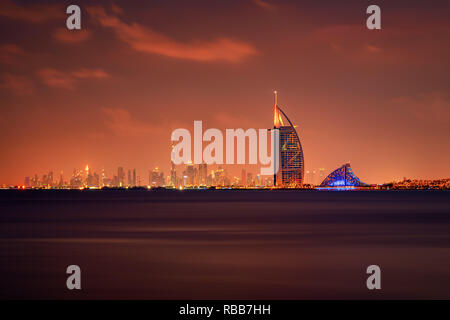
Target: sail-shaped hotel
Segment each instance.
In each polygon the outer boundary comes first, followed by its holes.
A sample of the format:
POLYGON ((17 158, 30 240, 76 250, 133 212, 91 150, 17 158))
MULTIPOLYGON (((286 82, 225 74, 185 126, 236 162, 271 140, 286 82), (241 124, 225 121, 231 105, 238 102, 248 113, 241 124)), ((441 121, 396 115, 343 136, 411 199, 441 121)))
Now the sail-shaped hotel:
POLYGON ((304 157, 301 143, 295 127, 287 116, 278 105, 277 98, 277 91, 274 91, 275 96, 274 111, 274 129, 279 129, 279 155, 280 163, 279 170, 274 175, 274 185, 281 187, 297 187, 302 185, 304 181, 304 157), (287 120, 288 125, 285 125, 282 116, 287 120))

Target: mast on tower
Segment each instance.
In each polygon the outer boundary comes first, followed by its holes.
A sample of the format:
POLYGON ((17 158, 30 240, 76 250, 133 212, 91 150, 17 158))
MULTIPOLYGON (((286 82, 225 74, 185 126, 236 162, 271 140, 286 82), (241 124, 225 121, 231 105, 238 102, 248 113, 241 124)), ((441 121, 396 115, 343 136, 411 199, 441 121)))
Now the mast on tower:
POLYGON ((278 94, 276 90, 274 92, 274 128, 279 128, 280 126, 284 126, 284 125, 277 102, 277 96, 278 94))

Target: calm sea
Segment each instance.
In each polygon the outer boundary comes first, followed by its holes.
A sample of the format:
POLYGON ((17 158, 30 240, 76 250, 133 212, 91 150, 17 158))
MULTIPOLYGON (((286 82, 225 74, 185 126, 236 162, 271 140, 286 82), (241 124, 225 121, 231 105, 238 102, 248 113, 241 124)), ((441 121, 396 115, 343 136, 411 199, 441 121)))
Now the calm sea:
POLYGON ((13 191, 0 191, 0 298, 77 299, 129 298, 150 299, 354 299, 450 298, 450 191, 356 191, 340 192, 318 191, 204 191, 13 191), (69 291, 66 287, 66 268, 70 265, 81 266, 82 291, 69 291), (381 267, 381 290, 368 290, 366 286, 366 267, 374 264, 381 267))

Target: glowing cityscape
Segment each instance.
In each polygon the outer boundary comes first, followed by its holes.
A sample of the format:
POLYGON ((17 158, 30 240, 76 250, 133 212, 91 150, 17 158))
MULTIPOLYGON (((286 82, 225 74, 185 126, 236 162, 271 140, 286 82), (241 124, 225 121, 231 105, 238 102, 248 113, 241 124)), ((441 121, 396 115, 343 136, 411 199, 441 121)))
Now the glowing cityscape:
POLYGON ((142 175, 137 173, 135 168, 126 168, 119 166, 116 172, 107 174, 104 168, 98 173, 94 171, 87 164, 84 169, 74 169, 70 178, 66 179, 61 171, 57 177, 52 170, 41 176, 26 176, 22 186, 1 186, 5 188, 32 189, 97 189, 118 188, 127 189, 140 188, 153 189, 157 188, 178 189, 207 189, 224 188, 247 189, 261 188, 266 189, 286 188, 297 189, 337 190, 370 189, 450 189, 450 179, 430 180, 410 180, 405 178, 401 181, 382 184, 370 184, 362 182, 354 173, 349 163, 344 164, 326 176, 324 168, 305 172, 303 151, 299 135, 295 126, 280 107, 277 101, 277 91, 273 91, 275 95, 273 128, 279 130, 279 136, 278 140, 279 148, 280 169, 273 177, 256 174, 242 167, 240 176, 232 176, 224 165, 216 165, 208 173, 208 165, 204 163, 196 165, 191 163, 177 166, 172 162, 168 176, 157 167, 142 175), (283 116, 287 121, 289 125, 284 125, 283 116))

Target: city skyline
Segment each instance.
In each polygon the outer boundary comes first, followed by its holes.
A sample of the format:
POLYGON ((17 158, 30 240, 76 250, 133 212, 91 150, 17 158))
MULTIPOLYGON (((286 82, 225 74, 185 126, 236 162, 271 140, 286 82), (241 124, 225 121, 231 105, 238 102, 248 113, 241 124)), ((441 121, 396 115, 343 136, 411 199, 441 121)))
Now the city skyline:
POLYGON ((30 176, 26 176, 23 184, 16 185, 13 187, 26 188, 67 188, 78 189, 91 188, 114 187, 124 188, 133 187, 171 187, 178 188, 204 186, 221 186, 226 187, 230 186, 241 187, 268 187, 273 185, 273 179, 269 176, 262 176, 259 174, 242 169, 240 177, 231 174, 227 169, 228 165, 210 165, 208 170, 207 164, 189 165, 183 165, 173 166, 170 172, 166 175, 157 167, 147 170, 146 174, 142 175, 137 172, 135 168, 126 168, 119 166, 116 170, 109 173, 103 168, 98 172, 87 165, 84 169, 74 169, 69 176, 63 172, 56 173, 51 170, 46 173, 36 174, 30 176), (127 178, 125 172, 129 172, 127 178))
MULTIPOLYGON (((133 188, 137 187, 150 188, 173 188, 178 189, 204 187, 245 188, 274 188, 272 176, 262 176, 256 172, 248 171, 244 168, 241 169, 241 175, 231 175, 228 169, 229 165, 211 165, 201 164, 197 165, 190 164, 174 166, 167 175, 158 168, 149 169, 143 174, 139 174, 135 169, 120 167, 108 173, 103 168, 97 171, 86 165, 85 169, 74 169, 69 177, 62 172, 56 173, 50 169, 48 172, 26 176, 23 183, 15 185, 0 184, 0 188, 37 189, 84 189, 115 188, 133 188), (125 177, 124 172, 128 172, 128 178, 125 177)), ((432 179, 413 179, 405 177, 380 184, 371 184, 361 183, 357 176, 352 177, 360 182, 363 189, 392 188, 392 184, 398 189, 450 189, 450 178, 432 179)), ((328 189, 326 185, 332 175, 346 167, 350 168, 350 164, 346 163, 342 166, 328 172, 323 168, 306 172, 305 175, 303 188, 328 189)), ((329 185, 328 187, 339 187, 340 183, 339 178, 336 184, 329 185)), ((284 187, 300 187, 288 185, 284 187)), ((351 168, 349 173, 353 175, 351 168)))
MULTIPOLYGON (((170 133, 177 128, 191 128, 193 120, 201 120, 207 128, 272 128, 272 90, 279 90, 290 118, 299 130, 305 157, 305 174, 324 168, 329 172, 349 161, 363 182, 380 183, 403 179, 436 179, 450 177, 450 149, 446 147, 450 131, 450 46, 448 39, 450 3, 437 0, 432 6, 420 1, 381 1, 383 28, 369 31, 365 26, 366 6, 358 1, 350 1, 345 7, 334 1, 312 3, 284 0, 273 2, 257 1, 197 2, 143 3, 139 1, 115 1, 79 2, 82 12, 82 30, 72 32, 65 28, 65 7, 57 1, 6 1, 0 3, 0 63, 1 135, 0 185, 20 185, 25 177, 48 170, 68 172, 85 165, 111 172, 119 166, 136 168, 141 174, 158 165, 165 173, 170 172, 170 133)), ((238 166, 232 176, 241 176, 238 166)))

